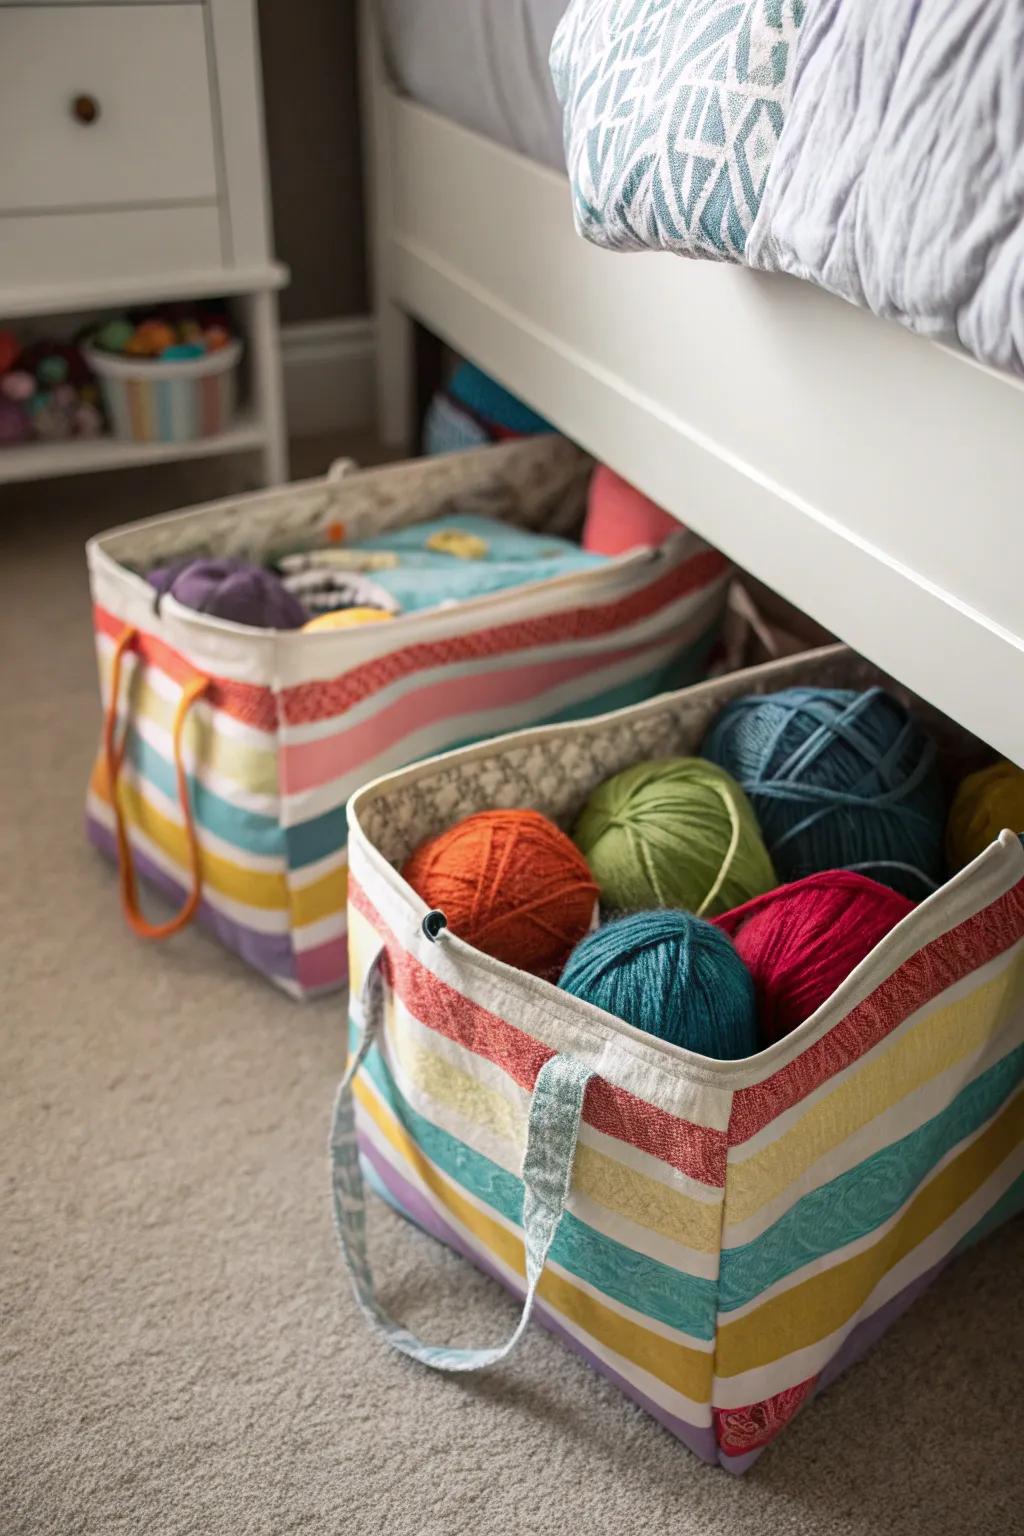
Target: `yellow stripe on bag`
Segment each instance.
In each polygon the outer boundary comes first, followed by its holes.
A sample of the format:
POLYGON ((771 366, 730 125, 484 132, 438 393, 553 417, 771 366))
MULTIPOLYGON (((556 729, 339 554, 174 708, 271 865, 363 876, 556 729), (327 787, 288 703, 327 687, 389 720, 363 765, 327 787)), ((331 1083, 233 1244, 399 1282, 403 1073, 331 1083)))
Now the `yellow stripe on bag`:
MULTIPOLYGON (((279 793, 276 749, 258 747, 233 737, 218 729, 208 710, 213 707, 201 705, 192 711, 184 729, 183 742, 193 761, 223 777, 232 779, 248 791, 275 796, 279 793)), ((176 705, 161 695, 143 671, 137 670, 131 682, 131 715, 134 720, 143 717, 171 735, 176 705)), ((99 652, 99 667, 107 691, 112 667, 110 657, 99 652)))
POLYGON ((928 1014, 906 1036, 847 1075, 833 1092, 820 1099, 789 1131, 744 1161, 729 1165, 726 1189, 726 1225, 742 1222, 783 1191, 813 1163, 916 1089, 962 1060, 977 1053, 999 1030, 1024 978, 1024 952, 999 975, 944 1009, 928 1014))
MULTIPOLYGON (((695 1403, 710 1402, 713 1356, 643 1328, 572 1284, 569 1280, 548 1268, 541 1275, 537 1296, 606 1347, 695 1403)), ((525 1276, 524 1248, 520 1237, 477 1208, 427 1158, 359 1076, 352 1085, 356 1097, 395 1151, 409 1164, 418 1178, 450 1214, 508 1269, 525 1276)))
MULTIPOLYGON (((666 1238, 702 1253, 718 1253, 720 1233, 720 1206, 702 1203, 642 1174, 581 1142, 577 1145, 572 1185, 600 1206, 666 1238)), ((408 1031, 396 1025, 387 1031, 403 1070, 419 1092, 434 1103, 446 1107, 474 1125, 486 1127, 516 1146, 525 1145, 526 1117, 519 1106, 494 1089, 463 1072, 437 1053, 415 1040, 408 1031)))
MULTIPOLYGON (((284 874, 246 868, 200 845, 200 865, 202 885, 245 906, 267 911, 288 911, 289 894, 284 874)), ((121 781, 120 800, 127 822, 140 831, 182 870, 188 869, 188 845, 184 828, 153 807, 133 784, 121 781)), ((100 757, 94 766, 91 787, 96 796, 109 804, 110 796, 105 763, 100 757)))
POLYGON ((293 926, 300 927, 317 922, 343 911, 347 902, 348 882, 348 872, 347 865, 333 870, 304 886, 291 886, 291 907, 293 926))
POLYGON ((944 1168, 911 1201, 895 1224, 870 1248, 784 1291, 734 1322, 720 1325, 716 1348, 716 1371, 721 1378, 738 1375, 761 1367, 822 1340, 838 1330, 860 1311, 881 1279, 934 1232, 992 1175, 1024 1138, 1024 1093, 1018 1094, 988 1129, 944 1168))
POLYGON ((361 911, 352 905, 347 914, 349 965, 349 996, 361 997, 368 969, 381 941, 375 930, 361 911))

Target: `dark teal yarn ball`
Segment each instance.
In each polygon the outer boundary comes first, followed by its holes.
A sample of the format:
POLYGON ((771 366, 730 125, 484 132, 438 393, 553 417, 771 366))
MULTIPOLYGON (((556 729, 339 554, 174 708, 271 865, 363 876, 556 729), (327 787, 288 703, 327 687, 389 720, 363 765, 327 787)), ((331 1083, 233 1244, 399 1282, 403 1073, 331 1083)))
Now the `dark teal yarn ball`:
POLYGON ((515 435, 548 434, 555 432, 553 426, 495 380, 471 363, 463 362, 457 369, 448 386, 449 395, 487 425, 515 435))
POLYGON ((750 799, 779 879, 786 883, 840 867, 859 871, 919 901, 944 880, 945 801, 934 742, 899 701, 878 687, 864 691, 795 687, 771 694, 741 698, 728 705, 716 719, 703 745, 703 754, 737 778, 750 799))
POLYGON ((644 1031, 703 1056, 720 1059, 740 1059, 758 1050, 755 997, 752 977, 725 934, 707 922, 680 910, 661 909, 634 914, 608 923, 581 941, 571 954, 559 981, 562 988, 644 1031))

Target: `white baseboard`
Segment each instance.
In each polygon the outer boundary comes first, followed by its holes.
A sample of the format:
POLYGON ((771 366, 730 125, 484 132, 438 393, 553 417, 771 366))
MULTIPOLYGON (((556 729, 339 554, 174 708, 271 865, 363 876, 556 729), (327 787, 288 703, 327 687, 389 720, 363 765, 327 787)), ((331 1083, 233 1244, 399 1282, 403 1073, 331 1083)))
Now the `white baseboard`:
POLYGON ((368 427, 373 423, 374 394, 375 326, 372 317, 357 316, 283 325, 280 329, 286 415, 290 435, 305 436, 368 427))

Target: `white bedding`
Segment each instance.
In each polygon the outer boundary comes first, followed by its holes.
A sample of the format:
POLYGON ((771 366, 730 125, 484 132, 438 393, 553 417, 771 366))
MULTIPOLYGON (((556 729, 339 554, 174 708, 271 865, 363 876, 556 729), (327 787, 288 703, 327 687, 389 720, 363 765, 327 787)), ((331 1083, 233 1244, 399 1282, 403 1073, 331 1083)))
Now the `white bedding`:
POLYGON ((800 277, 928 336, 957 341, 985 362, 1024 376, 1024 0, 727 0, 572 0, 555 35, 551 61, 565 113, 567 159, 577 229, 593 243, 615 250, 652 249, 732 261, 800 277))
POLYGON ((396 83, 408 96, 459 124, 542 163, 564 170, 561 110, 555 96, 548 63, 551 39, 568 0, 380 0, 388 63, 396 83))
POLYGON ((926 335, 955 339, 986 363, 1024 375, 1024 0, 887 0, 819 0, 809 10, 795 65, 789 114, 744 257, 751 265, 802 277, 926 335))

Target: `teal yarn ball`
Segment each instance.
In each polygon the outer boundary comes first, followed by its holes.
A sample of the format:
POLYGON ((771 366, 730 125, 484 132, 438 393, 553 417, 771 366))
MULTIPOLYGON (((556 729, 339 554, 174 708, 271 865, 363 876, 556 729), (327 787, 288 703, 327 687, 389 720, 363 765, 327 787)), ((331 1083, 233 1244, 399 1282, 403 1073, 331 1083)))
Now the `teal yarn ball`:
POLYGON ((488 428, 496 428, 516 436, 553 433, 555 429, 549 422, 487 374, 470 362, 463 362, 456 370, 448 385, 448 395, 470 412, 488 428))
POLYGON ((593 791, 574 827, 573 839, 586 858, 606 907, 622 912, 646 910, 655 906, 681 908, 701 916, 716 916, 774 887, 778 883, 751 805, 733 777, 705 759, 679 757, 637 764, 611 777, 593 791))
POLYGON ((780 879, 786 884, 833 868, 856 870, 918 901, 943 882, 945 802, 934 742, 899 701, 878 687, 863 691, 796 686, 773 694, 740 698, 721 711, 704 742, 703 754, 735 776, 746 790, 780 879))
POLYGON ((758 1047, 755 995, 752 977, 726 935, 709 923, 681 910, 662 909, 634 914, 608 923, 583 939, 571 954, 558 983, 564 990, 617 1016, 641 1030, 703 1056, 719 1059, 738 1059, 754 1054, 758 1047))

